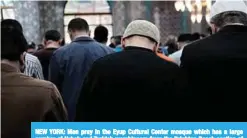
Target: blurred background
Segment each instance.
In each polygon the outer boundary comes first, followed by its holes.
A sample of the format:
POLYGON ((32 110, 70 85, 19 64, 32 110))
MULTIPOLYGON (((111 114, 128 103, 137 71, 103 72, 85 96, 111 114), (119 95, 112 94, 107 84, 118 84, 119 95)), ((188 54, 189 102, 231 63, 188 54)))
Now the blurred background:
MULTIPOLYGON (((108 45, 110 42, 110 36, 122 35, 126 26, 133 20, 138 19, 146 19, 156 24, 161 32, 161 42, 165 42, 169 34, 170 35, 178 35, 182 33, 191 33, 196 32, 207 33, 209 14, 210 9, 213 2, 212 0, 188 0, 166 1, 115 1, 99 0, 95 1, 91 0, 87 1, 84 0, 70 1, 15 1, 7 0, 9 1, 1 1, 1 19, 7 19, 9 18, 18 20, 22 24, 25 35, 28 41, 31 41, 37 44, 42 42, 42 38, 45 31, 52 29, 58 30, 64 37, 66 43, 71 42, 67 32, 67 26, 70 20, 76 17, 80 17, 86 19, 90 26, 91 32, 94 32, 95 27, 98 25, 103 25, 109 30, 109 36, 108 45)), ((91 37, 93 37, 93 33, 91 33, 91 37)))

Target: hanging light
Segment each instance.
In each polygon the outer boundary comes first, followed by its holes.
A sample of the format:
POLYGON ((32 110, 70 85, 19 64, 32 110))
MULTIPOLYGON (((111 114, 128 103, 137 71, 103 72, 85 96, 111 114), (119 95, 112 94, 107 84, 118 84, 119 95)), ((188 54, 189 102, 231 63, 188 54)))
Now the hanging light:
POLYGON ((186 7, 185 7, 184 3, 181 2, 181 11, 184 12, 186 7))
POLYGON ((206 13, 205 18, 208 24, 209 22, 210 24, 210 16, 211 15, 207 14, 206 13))
POLYGON ((205 18, 208 24, 209 22, 210 24, 210 10, 207 6, 205 18))
POLYGON ((191 19, 192 23, 195 23, 196 19, 196 15, 195 14, 191 14, 191 19))
POLYGON ((191 0, 185 0, 185 4, 189 12, 193 11, 192 10, 192 7, 191 0))
POLYGON ((210 0, 206 0, 206 5, 208 10, 209 9, 210 10, 211 9, 212 1, 210 0))
POLYGON ((174 5, 175 5, 176 12, 177 11, 181 10, 180 9, 180 5, 178 4, 180 4, 177 0, 174 5))
POLYGON ((196 15, 196 19, 197 23, 200 23, 202 19, 202 15, 203 14, 199 13, 196 15))

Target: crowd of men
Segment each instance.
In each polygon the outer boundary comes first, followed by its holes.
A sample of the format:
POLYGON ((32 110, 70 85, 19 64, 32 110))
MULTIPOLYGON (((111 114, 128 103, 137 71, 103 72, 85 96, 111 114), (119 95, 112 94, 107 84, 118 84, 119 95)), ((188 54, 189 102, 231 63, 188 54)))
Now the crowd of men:
MULTIPOLYGON (((44 36, 44 47, 30 55, 27 51, 27 42, 23 34, 22 26, 15 20, 2 20, 1 25, 1 45, 2 49, 1 58, 1 85, 2 129, 1 133, 3 138, 22 137, 30 137, 30 128, 31 122, 40 121, 50 122, 63 121, 98 121, 116 122, 139 121, 238 121, 246 121, 247 114, 244 110, 247 103, 245 81, 247 74, 247 6, 246 1, 216 1, 211 9, 211 21, 212 35, 192 42, 187 40, 186 33, 178 38, 180 49, 174 50, 168 47, 167 51, 169 55, 159 55, 160 31, 153 23, 145 20, 134 20, 127 27, 123 35, 114 37, 113 42, 115 46, 106 46, 107 39, 95 35, 94 39, 90 38, 89 24, 84 19, 78 18, 72 19, 68 25, 68 32, 72 42, 61 47, 62 39, 60 33, 54 30, 47 31, 44 36)), ((104 26, 97 29, 104 37, 104 26)))

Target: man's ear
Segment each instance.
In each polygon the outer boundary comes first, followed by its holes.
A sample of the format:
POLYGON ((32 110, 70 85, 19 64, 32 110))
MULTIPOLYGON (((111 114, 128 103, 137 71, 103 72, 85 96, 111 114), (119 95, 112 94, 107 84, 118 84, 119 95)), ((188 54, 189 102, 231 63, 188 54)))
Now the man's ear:
POLYGON ((153 46, 153 51, 156 52, 157 52, 159 47, 159 43, 155 43, 154 48, 153 46))
POLYGON ((218 30, 216 26, 214 25, 216 24, 211 24, 210 27, 211 25, 212 34, 216 33, 218 30))
POLYGON ((124 49, 126 47, 125 42, 125 41, 122 37, 121 41, 121 45, 124 49))

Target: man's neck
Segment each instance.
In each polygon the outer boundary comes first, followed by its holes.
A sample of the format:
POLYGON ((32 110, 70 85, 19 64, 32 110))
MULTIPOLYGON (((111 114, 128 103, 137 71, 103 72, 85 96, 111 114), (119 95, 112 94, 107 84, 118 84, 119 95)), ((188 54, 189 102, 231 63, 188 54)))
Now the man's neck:
POLYGON ((45 47, 45 49, 50 48, 59 48, 60 46, 60 45, 54 42, 52 42, 48 43, 45 47))
POLYGON ((106 45, 108 43, 106 42, 101 42, 101 44, 106 45))
POLYGON ((80 32, 76 33, 73 39, 74 40, 79 37, 89 37, 89 35, 85 32, 80 32))

